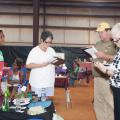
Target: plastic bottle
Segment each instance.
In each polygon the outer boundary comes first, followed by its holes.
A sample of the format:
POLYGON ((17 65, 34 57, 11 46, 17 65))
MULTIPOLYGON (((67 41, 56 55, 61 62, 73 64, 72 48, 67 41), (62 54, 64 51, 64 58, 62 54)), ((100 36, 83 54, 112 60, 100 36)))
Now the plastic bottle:
POLYGON ((20 89, 24 92, 25 92, 27 88, 29 81, 27 79, 24 83, 22 88, 20 89))
POLYGON ((41 101, 46 101, 47 97, 46 96, 45 88, 42 88, 41 93, 41 101))
POLYGON ((21 102, 20 104, 21 98, 21 87, 22 86, 18 85, 18 89, 16 97, 16 107, 15 111, 18 112, 22 111, 21 110, 21 102))
POLYGON ((19 96, 21 93, 21 86, 22 85, 18 84, 18 92, 17 90, 19 96))
POLYGON ((4 96, 4 99, 2 105, 2 111, 8 112, 9 110, 9 97, 6 89, 4 96))

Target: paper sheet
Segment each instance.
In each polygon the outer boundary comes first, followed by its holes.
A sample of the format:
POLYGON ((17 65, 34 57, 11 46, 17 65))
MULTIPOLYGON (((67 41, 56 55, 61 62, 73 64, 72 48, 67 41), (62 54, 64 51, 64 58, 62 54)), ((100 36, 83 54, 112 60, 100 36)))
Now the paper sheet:
POLYGON ((94 53, 98 52, 94 46, 92 47, 85 50, 85 51, 91 55, 93 59, 97 58, 96 54, 94 53))

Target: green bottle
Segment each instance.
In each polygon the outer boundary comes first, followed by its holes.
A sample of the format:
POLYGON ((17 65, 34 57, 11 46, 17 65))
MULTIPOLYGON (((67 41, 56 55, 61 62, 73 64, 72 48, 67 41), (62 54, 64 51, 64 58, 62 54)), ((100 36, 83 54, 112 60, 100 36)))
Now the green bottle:
POLYGON ((5 93, 4 98, 2 105, 2 111, 8 112, 9 110, 9 97, 6 89, 5 93))
POLYGON ((31 92, 28 92, 27 95, 27 96, 31 102, 32 99, 32 95, 31 92))
POLYGON ((6 92, 8 97, 10 97, 10 92, 8 87, 7 86, 6 92))

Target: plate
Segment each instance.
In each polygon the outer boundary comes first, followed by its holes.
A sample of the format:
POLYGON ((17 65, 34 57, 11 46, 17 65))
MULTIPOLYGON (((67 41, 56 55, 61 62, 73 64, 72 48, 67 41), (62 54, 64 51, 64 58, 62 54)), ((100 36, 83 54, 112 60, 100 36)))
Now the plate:
MULTIPOLYGON (((30 103, 30 102, 29 98, 22 98, 24 99, 20 99, 20 105, 26 105, 30 103)), ((14 105, 16 105, 16 99, 13 100, 14 105)))
POLYGON ((28 108, 39 106, 42 106, 44 108, 49 107, 51 104, 52 103, 51 100, 46 100, 48 101, 44 101, 32 102, 28 105, 28 108))

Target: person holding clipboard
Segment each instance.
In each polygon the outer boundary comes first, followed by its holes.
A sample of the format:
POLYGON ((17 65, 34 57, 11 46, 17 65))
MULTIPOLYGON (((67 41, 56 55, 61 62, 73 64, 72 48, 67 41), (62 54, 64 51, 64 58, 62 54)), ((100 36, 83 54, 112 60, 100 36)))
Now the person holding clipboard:
POLYGON ((50 46, 52 43, 53 38, 53 34, 49 31, 45 31, 41 33, 41 38, 40 36, 41 43, 37 46, 32 49, 29 54, 27 58, 26 65, 26 67, 31 69, 29 83, 30 81, 31 89, 33 92, 34 90, 36 95, 37 93, 38 97, 41 97, 41 93, 43 88, 45 89, 46 96, 49 97, 54 96, 54 90, 55 74, 55 65, 53 65, 51 60, 56 56, 55 50, 51 47, 50 46))

